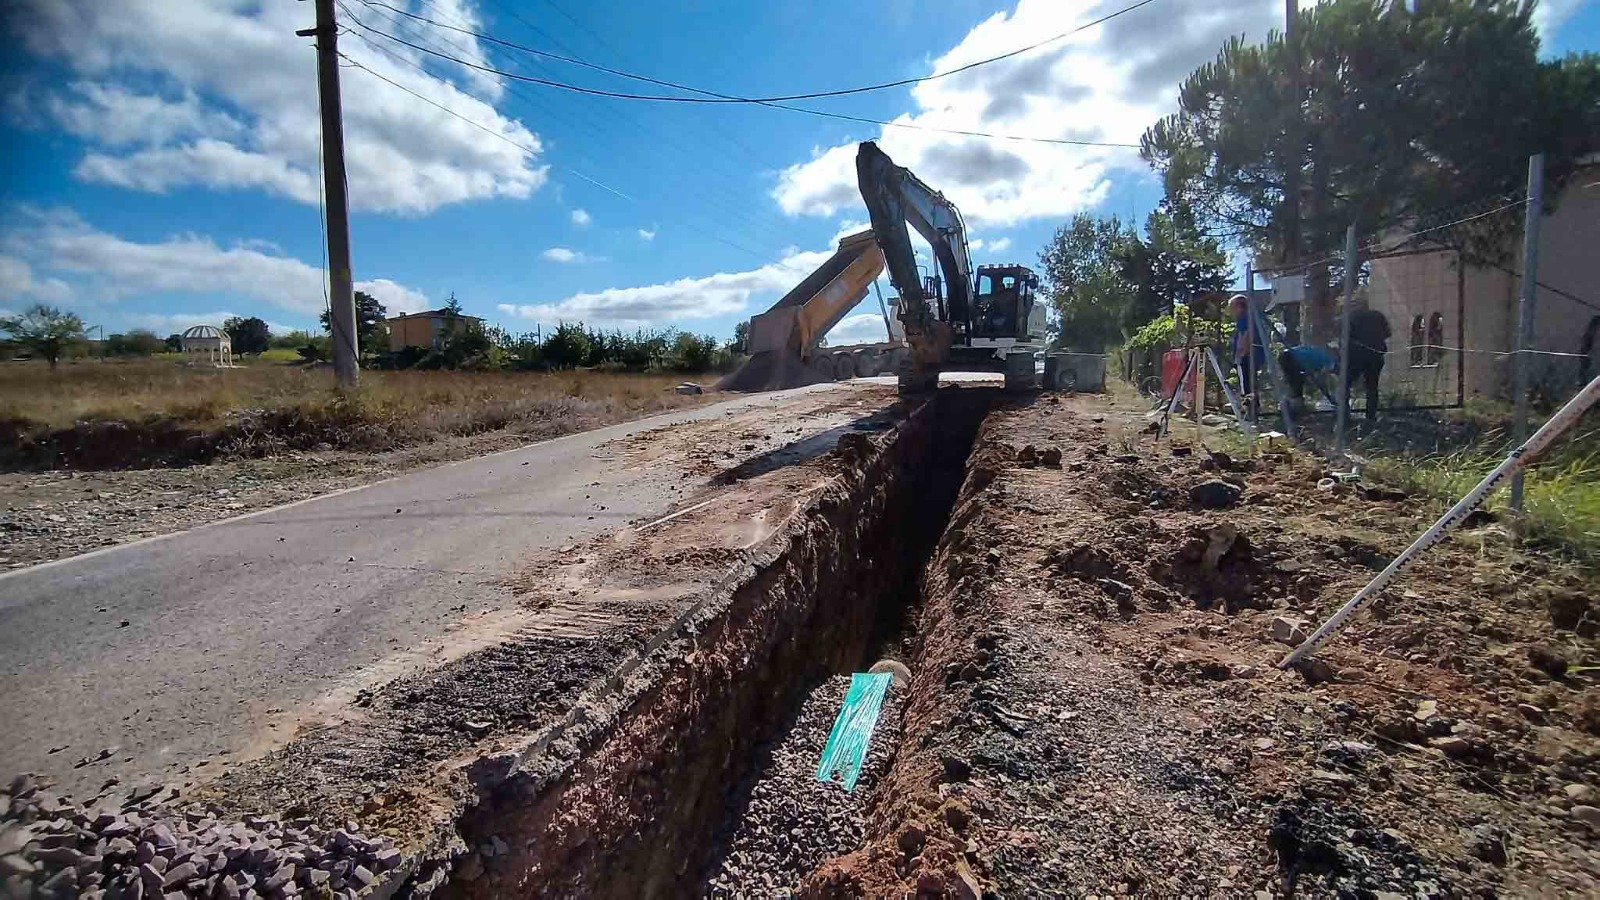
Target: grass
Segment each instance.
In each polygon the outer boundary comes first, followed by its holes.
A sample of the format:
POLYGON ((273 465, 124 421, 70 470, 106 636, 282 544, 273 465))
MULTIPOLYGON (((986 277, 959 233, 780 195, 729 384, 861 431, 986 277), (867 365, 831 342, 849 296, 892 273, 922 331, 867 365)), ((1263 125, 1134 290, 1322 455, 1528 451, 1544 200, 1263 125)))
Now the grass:
POLYGON ((506 429, 540 438, 703 402, 671 391, 683 375, 584 372, 534 372, 362 371, 360 388, 347 395, 337 392, 331 370, 254 360, 234 369, 191 367, 166 359, 64 362, 55 372, 39 362, 0 363, 0 415, 8 467, 73 464, 77 452, 85 465, 97 467, 200 461, 220 455, 264 455, 278 450, 326 444, 338 448, 377 450, 443 437, 506 429), (80 449, 101 431, 127 447, 80 449), (174 447, 186 440, 195 458, 173 458, 174 447), (102 466, 89 462, 90 457, 118 460, 102 466))
MULTIPOLYGON (((1561 551, 1589 564, 1600 562, 1600 427, 1572 432, 1555 446, 1546 457, 1526 472, 1524 502, 1524 535, 1530 542, 1561 551)), ((1460 498, 1506 457, 1513 445, 1501 429, 1491 429, 1461 448, 1447 452, 1375 457, 1364 471, 1379 480, 1438 499, 1442 509, 1460 498)), ((1485 507, 1503 515, 1509 514, 1509 482, 1486 500, 1485 507)))

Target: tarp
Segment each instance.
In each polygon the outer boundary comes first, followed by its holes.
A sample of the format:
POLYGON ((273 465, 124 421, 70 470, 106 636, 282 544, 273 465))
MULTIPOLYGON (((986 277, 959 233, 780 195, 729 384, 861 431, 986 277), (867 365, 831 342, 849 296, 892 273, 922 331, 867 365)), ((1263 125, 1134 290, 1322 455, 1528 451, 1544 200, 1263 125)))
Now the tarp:
POLYGON ((887 690, 893 678, 891 672, 879 673, 853 673, 846 697, 830 733, 815 777, 820 782, 840 781, 847 792, 854 791, 887 690))

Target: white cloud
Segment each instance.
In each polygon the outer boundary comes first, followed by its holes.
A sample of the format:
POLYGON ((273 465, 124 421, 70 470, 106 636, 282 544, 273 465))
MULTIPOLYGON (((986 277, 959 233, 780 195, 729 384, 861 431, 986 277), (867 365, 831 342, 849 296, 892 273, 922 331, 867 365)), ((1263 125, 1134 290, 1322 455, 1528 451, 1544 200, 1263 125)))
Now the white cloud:
POLYGON ((58 304, 71 299, 72 290, 65 282, 54 278, 36 278, 28 262, 18 257, 0 253, 0 297, 8 301, 24 301, 58 304))
POLYGON ((590 225, 592 221, 592 217, 585 209, 579 208, 575 208, 570 212, 570 217, 573 224, 582 227, 590 225))
POLYGON ((1008 237, 991 240, 986 240, 979 238, 969 240, 969 249, 974 252, 985 251, 989 253, 999 253, 1008 250, 1012 244, 1012 240, 1008 237))
POLYGON ((1572 14, 1588 0, 1542 0, 1535 11, 1533 21, 1541 36, 1546 40, 1552 37, 1572 14))
POLYGON ((600 261, 598 257, 591 256, 582 252, 563 247, 551 247, 542 252, 541 256, 547 260, 563 264, 577 264, 600 261))
POLYGON ((881 313, 862 313, 845 317, 826 334, 827 345, 834 347, 885 342, 888 338, 887 330, 881 313))
MULTIPOLYGON (((106 300, 156 293, 226 295, 248 298, 301 315, 318 315, 325 307, 323 269, 279 253, 264 252, 252 241, 225 248, 203 235, 179 234, 157 242, 139 243, 93 228, 69 210, 24 211, 16 221, 6 221, 0 245, 0 275, 12 284, 20 271, 34 284, 51 284, 80 298, 106 300), (33 277, 35 271, 50 272, 54 277, 41 281, 33 277)), ((372 294, 395 312, 425 308, 428 302, 421 293, 387 279, 356 281, 355 288, 372 294)))
POLYGON ((636 231, 640 239, 646 241, 653 241, 657 234, 657 229, 648 229, 640 228, 636 231))
MULTIPOLYGON (((1188 72, 1214 57, 1227 36, 1243 33, 1256 39, 1281 22, 1283 4, 1270 0, 1218 4, 1213 0, 1169 0, 1161 5, 1142 8, 1024 55, 914 86, 911 109, 890 120, 901 124, 1073 140, 1136 143, 1146 128, 1175 107, 1178 83, 1188 72)), ((887 126, 873 136, 893 159, 951 198, 972 226, 1005 226, 1041 218, 1059 218, 1103 200, 1114 173, 1147 171, 1135 149, 1072 146, 972 138, 887 126)), ((931 73, 945 72, 1070 30, 1126 4, 1121 0, 1021 0, 1012 12, 999 12, 978 24, 954 47, 932 62, 931 73)), ((855 142, 814 149, 811 159, 782 169, 772 195, 788 215, 828 215, 861 209, 854 166, 855 142)))
MULTIPOLYGON (((52 122, 91 144, 74 171, 83 180, 154 192, 195 185, 231 190, 259 190, 315 205, 319 181, 319 119, 312 42, 293 33, 310 24, 311 10, 304 4, 243 2, 175 4, 161 0, 22 0, 15 20, 29 22, 21 43, 32 54, 61 62, 76 76, 66 87, 45 94, 35 102, 52 122)), ((394 54, 429 71, 430 75, 377 52, 352 35, 341 41, 341 50, 352 60, 503 137, 505 142, 357 68, 341 70, 350 201, 355 208, 420 214, 449 203, 496 197, 527 197, 548 179, 538 136, 490 105, 504 90, 497 78, 398 47, 394 54), (489 97, 479 100, 462 87, 489 97)), ((449 18, 471 25, 480 21, 470 0, 439 0, 449 18)), ((476 39, 452 33, 453 53, 473 62, 486 59, 476 39)), ((360 13, 381 25, 385 12, 368 6, 360 13)))
POLYGON ((778 295, 790 289, 831 255, 832 250, 816 252, 792 252, 777 262, 752 270, 685 278, 660 284, 576 294, 552 303, 519 305, 502 303, 497 309, 505 315, 547 323, 580 320, 591 325, 622 328, 655 327, 696 319, 706 319, 743 312, 754 294, 778 295))

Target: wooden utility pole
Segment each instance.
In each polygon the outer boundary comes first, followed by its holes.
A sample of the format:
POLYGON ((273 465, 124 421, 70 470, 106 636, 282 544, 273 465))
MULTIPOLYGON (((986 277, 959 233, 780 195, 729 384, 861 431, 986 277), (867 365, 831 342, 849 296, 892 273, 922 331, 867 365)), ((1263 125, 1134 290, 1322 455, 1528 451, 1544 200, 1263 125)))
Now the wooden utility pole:
POLYGON ((316 41, 326 219, 326 235, 329 266, 330 338, 333 363, 338 384, 342 388, 352 388, 357 384, 359 351, 357 341, 350 252, 346 179, 334 0, 315 0, 316 28, 297 31, 297 35, 314 37, 316 41))
MULTIPOLYGON (((1542 213, 1544 154, 1536 154, 1529 158, 1527 197, 1525 213, 1522 277, 1514 351, 1512 358, 1513 424, 1515 440, 1520 446, 1527 438, 1529 363, 1526 353, 1534 339, 1535 308, 1537 285, 1538 244, 1542 213)), ((1519 469, 1513 476, 1510 501, 1512 509, 1519 516, 1523 512, 1524 486, 1523 472, 1519 469)))

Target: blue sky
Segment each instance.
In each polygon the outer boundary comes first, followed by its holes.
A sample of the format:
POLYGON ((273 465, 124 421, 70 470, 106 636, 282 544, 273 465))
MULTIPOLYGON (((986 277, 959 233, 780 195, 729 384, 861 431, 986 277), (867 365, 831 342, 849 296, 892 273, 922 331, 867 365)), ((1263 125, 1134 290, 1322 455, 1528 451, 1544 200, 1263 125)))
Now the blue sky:
MULTIPOLYGON (((1161 189, 1132 150, 1011 142, 834 120, 757 107, 643 103, 580 95, 496 77, 391 42, 376 30, 493 68, 606 89, 658 89, 504 48, 396 15, 387 5, 513 42, 635 72, 744 96, 844 87, 935 73, 1024 46, 1129 4, 1129 0, 698 2, 639 3, 610 0, 343 0, 349 32, 340 41, 353 64, 343 70, 355 279, 396 312, 438 306, 453 292, 468 311, 517 332, 563 320, 622 328, 670 326, 727 336, 737 321, 763 309, 825 257, 836 237, 866 220, 852 181, 854 141, 874 139, 963 209, 978 262, 1034 261, 1052 230, 1080 209, 1143 218, 1161 189)), ((258 315, 278 329, 314 328, 323 303, 316 90, 311 42, 292 33, 311 24, 311 4, 289 0, 20 0, 6 24, 15 49, 0 72, 6 179, 0 187, 0 310, 42 301, 69 307, 109 333, 145 326, 162 334, 229 315, 258 315)), ((1234 33, 1257 39, 1281 20, 1279 0, 1162 0, 1012 60, 913 87, 808 103, 831 112, 942 129, 1135 143, 1145 127, 1174 106, 1176 82, 1234 33)), ((1600 0, 1554 0, 1539 12, 1547 53, 1600 47, 1600 0)), ((832 336, 835 343, 882 334, 866 304, 832 336)))

